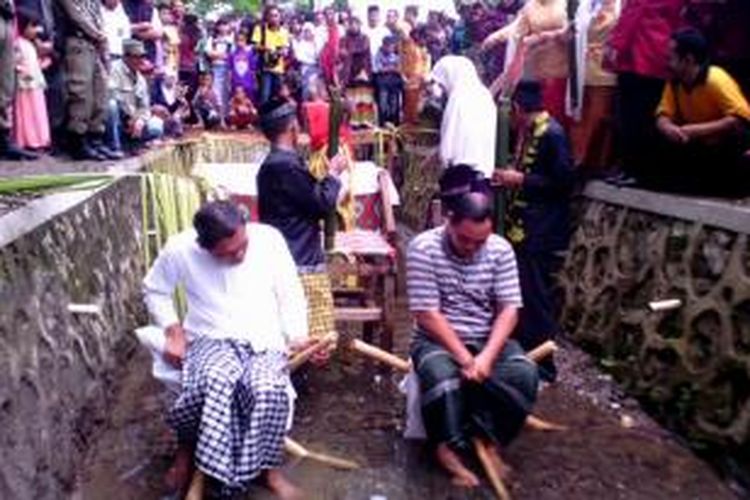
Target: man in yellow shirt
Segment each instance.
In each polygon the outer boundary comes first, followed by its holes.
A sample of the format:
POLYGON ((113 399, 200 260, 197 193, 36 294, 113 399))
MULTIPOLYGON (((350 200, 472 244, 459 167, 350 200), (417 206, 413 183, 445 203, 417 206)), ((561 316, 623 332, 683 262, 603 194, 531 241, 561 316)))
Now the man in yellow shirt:
POLYGON ((750 146, 748 139, 750 120, 750 106, 736 81, 723 69, 709 64, 707 42, 699 32, 692 28, 675 33, 672 38, 670 65, 673 78, 665 87, 661 101, 657 109, 657 128, 666 144, 666 148, 658 148, 666 154, 659 156, 663 163, 652 174, 668 188, 705 194, 727 194, 741 187, 743 194, 750 191, 750 167, 744 154, 750 146), (705 173, 711 168, 711 176, 705 173))
POLYGON ((285 58, 287 57, 290 45, 290 37, 288 32, 281 24, 281 13, 278 7, 272 5, 265 10, 264 22, 255 28, 252 35, 251 42, 261 57, 260 92, 260 100, 261 106, 272 97, 278 94, 282 84, 282 78, 285 71, 285 58))

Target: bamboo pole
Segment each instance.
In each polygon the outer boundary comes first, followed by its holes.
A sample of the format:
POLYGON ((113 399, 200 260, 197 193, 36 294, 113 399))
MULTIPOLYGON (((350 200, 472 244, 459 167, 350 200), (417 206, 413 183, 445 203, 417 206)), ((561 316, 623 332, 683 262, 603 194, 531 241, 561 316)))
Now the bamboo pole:
POLYGON ((383 208, 384 229, 387 235, 389 235, 396 232, 397 228, 395 218, 393 211, 393 204, 390 195, 391 177, 388 170, 384 170, 378 173, 378 180, 381 197, 381 201, 383 208))
POLYGON ((143 243, 143 249, 145 269, 149 269, 151 265, 151 261, 150 244, 151 240, 149 222, 149 206, 148 202, 149 198, 148 194, 149 188, 147 175, 141 176, 141 196, 143 243))
POLYGON ((303 459, 308 459, 316 461, 334 468, 348 470, 355 470, 360 468, 360 465, 353 461, 348 460, 335 457, 321 453, 313 452, 303 446, 299 443, 289 437, 285 437, 284 442, 284 449, 291 455, 303 459))
POLYGON ((554 341, 549 340, 538 346, 530 351, 526 354, 529 359, 535 362, 539 362, 540 361, 559 350, 559 348, 554 341))
POLYGON ((498 471, 496 469, 491 456, 491 452, 483 441, 477 438, 473 439, 475 450, 480 461, 493 489, 495 492, 498 499, 503 500, 510 500, 510 495, 501 478, 498 471))
POLYGON ((317 341, 310 346, 295 354, 290 360, 288 364, 290 371, 294 371, 316 354, 321 351, 328 348, 336 341, 337 335, 336 333, 332 332, 317 341))
POLYGON ((579 6, 579 0, 568 0, 567 7, 567 15, 570 34, 568 45, 569 85, 569 95, 572 106, 575 109, 579 104, 578 86, 579 84, 577 46, 577 26, 576 19, 579 6))
MULTIPOLYGON (((311 451, 289 437, 284 438, 284 448, 290 455, 303 459, 308 459, 340 469, 351 470, 360 468, 359 463, 311 451)), ((408 372, 412 369, 410 362, 379 348, 358 339, 354 339, 347 345, 354 351, 390 366, 399 371, 408 372)), ((498 496, 502 500, 510 499, 507 490, 493 466, 486 445, 479 440, 475 440, 476 451, 492 485, 498 496)), ((289 361, 289 367, 293 370, 331 342, 330 336, 335 338, 335 334, 330 334, 296 355, 289 361)), ((565 431, 566 427, 545 421, 532 415, 528 415, 526 424, 530 429, 545 431, 565 431)), ((552 341, 548 341, 526 354, 533 361, 538 361, 557 350, 557 345, 552 341)), ((202 471, 195 471, 188 495, 194 490, 202 492, 204 480, 202 471)), ((202 496, 189 497, 185 500, 200 500, 202 496)))
POLYGON ((408 373, 411 369, 411 363, 382 349, 367 343, 358 339, 354 339, 349 343, 349 347, 356 352, 362 354, 387 365, 397 370, 408 373))
MULTIPOLYGON (((343 104, 340 90, 336 88, 331 88, 330 95, 328 147, 327 145, 326 155, 329 160, 333 158, 339 153, 340 129, 343 111, 343 104)), ((335 244, 335 236, 337 229, 337 207, 334 207, 332 211, 325 216, 324 223, 324 246, 326 250, 330 250, 334 248, 335 244)))
MULTIPOLYGON (((497 115, 497 132, 495 150, 496 169, 501 170, 508 167, 510 160, 510 98, 503 93, 500 97, 497 115)), ((495 233, 504 236, 505 228, 506 196, 505 187, 499 186, 494 191, 495 233)))
MULTIPOLYGON (((401 358, 382 349, 367 343, 358 339, 354 339, 349 342, 348 346, 354 351, 386 364, 399 371, 408 372, 411 368, 411 363, 407 360, 401 358)), ((527 353, 527 357, 534 362, 538 362, 558 350, 557 344, 553 341, 548 341, 533 349, 527 353)))
POLYGON ((564 431, 568 429, 566 426, 559 424, 547 421, 535 416, 530 414, 526 417, 525 426, 529 429, 534 431, 547 432, 557 432, 564 431))
POLYGON ((154 231, 155 251, 156 255, 161 250, 162 246, 161 228, 158 214, 159 206, 156 193, 157 189, 157 174, 151 173, 148 176, 149 192, 151 203, 151 215, 154 231))

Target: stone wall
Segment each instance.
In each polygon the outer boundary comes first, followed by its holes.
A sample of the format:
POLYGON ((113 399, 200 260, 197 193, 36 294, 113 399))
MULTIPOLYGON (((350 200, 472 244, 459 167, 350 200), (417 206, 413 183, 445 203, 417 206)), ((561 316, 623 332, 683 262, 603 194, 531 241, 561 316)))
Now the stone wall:
POLYGON ((137 345, 132 330, 148 322, 141 295, 141 283, 145 272, 143 220, 155 224, 143 207, 142 188, 144 178, 137 173, 144 171, 185 177, 196 162, 240 162, 254 160, 268 146, 255 138, 228 140, 206 135, 109 166, 108 173, 115 176, 111 184, 96 189, 59 192, 35 200, 0 218, 0 457, 0 499, 59 499, 74 489, 77 473, 88 447, 98 430, 106 425, 117 376, 125 368, 137 345), (69 304, 92 304, 100 307, 100 314, 70 313, 69 304))
POLYGON ((565 268, 561 275, 564 302, 563 321, 565 328, 575 341, 586 347, 661 419, 696 442, 746 450, 750 441, 750 209, 748 205, 683 198, 612 187, 594 183, 587 190, 580 223, 573 237, 565 268), (680 299, 683 305, 675 310, 652 312, 648 303, 666 299, 680 299))
MULTIPOLYGON (((141 248, 140 181, 134 177, 123 177, 60 214, 37 226, 0 248, 0 455, 0 498, 36 499, 57 498, 72 488, 77 465, 97 424, 105 418, 108 389, 120 361, 124 360, 134 347, 132 328, 144 320, 139 297, 143 270, 141 248), (70 303, 100 305, 101 314, 71 314, 68 309, 70 303)), ((56 199, 54 195, 37 201, 24 208, 30 214, 46 211, 43 205, 56 199)))

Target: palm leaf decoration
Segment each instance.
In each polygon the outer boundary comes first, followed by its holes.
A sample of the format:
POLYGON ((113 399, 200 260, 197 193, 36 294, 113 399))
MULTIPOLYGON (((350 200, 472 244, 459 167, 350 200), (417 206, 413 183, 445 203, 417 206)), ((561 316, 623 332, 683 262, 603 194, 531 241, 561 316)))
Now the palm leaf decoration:
POLYGON ((40 195, 55 191, 77 189, 94 189, 102 186, 114 179, 112 175, 98 174, 83 175, 79 174, 72 174, 70 175, 50 175, 26 176, 0 179, 0 196, 7 196, 40 195))

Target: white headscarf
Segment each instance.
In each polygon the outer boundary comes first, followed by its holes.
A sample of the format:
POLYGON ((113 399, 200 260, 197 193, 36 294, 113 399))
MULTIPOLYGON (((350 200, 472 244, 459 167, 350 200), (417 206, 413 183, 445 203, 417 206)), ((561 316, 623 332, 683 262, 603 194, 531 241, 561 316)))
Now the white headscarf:
POLYGON ((301 63, 307 65, 314 65, 318 63, 319 47, 317 47, 314 32, 314 26, 309 22, 305 22, 302 28, 302 36, 297 40, 293 40, 292 43, 293 51, 296 59, 301 63))
POLYGON ((177 72, 171 68, 167 68, 163 74, 160 87, 161 89, 162 95, 167 105, 171 106, 177 101, 177 87, 178 83, 177 78, 177 72), (168 82, 172 84, 168 86, 168 82))
POLYGON ((464 164, 471 166, 490 178, 495 168, 495 152, 497 117, 496 105, 489 91, 482 83, 473 63, 465 57, 449 55, 440 59, 432 70, 431 79, 442 86, 446 92, 448 99, 442 119, 440 135, 440 156, 445 166, 464 164))

